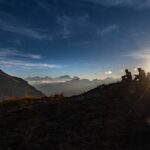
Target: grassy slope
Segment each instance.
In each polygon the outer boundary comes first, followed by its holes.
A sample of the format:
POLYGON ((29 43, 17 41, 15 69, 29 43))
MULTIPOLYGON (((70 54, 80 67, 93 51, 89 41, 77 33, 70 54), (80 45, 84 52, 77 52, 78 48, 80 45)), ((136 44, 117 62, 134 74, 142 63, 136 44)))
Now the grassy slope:
POLYGON ((57 100, 51 100, 46 98, 42 100, 30 100, 7 102, 0 104, 0 150, 58 150, 101 150, 135 150, 146 150, 150 148, 149 139, 150 141, 150 130, 147 121, 150 111, 149 112, 150 104, 150 90, 148 89, 146 93, 144 91, 149 87, 145 85, 134 84, 130 85, 125 85, 119 83, 106 86, 101 86, 80 96, 57 100))

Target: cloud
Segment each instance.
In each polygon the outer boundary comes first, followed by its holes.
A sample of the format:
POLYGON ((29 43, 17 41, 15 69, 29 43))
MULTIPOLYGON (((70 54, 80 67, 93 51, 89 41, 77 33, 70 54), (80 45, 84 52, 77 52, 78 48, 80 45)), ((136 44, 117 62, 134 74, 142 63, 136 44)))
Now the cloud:
POLYGON ((150 0, 82 0, 84 1, 93 3, 102 5, 108 7, 118 6, 125 7, 141 8, 145 8, 145 7, 149 8, 150 6, 150 0))
POLYGON ((58 24, 61 28, 61 32, 58 32, 57 35, 60 36, 65 39, 66 38, 70 37, 71 35, 70 27, 71 23, 71 18, 65 15, 61 17, 59 16, 57 16, 57 22, 58 24))
POLYGON ((99 35, 103 36, 108 34, 118 29, 120 27, 118 25, 114 24, 109 26, 108 26, 102 30, 100 30, 96 33, 99 35))
POLYGON ((5 57, 14 56, 18 56, 30 58, 35 59, 40 59, 41 57, 41 55, 32 54, 24 53, 20 51, 13 49, 0 48, 0 57, 5 57))
POLYGON ((39 63, 32 63, 23 61, 11 60, 0 60, 0 65, 7 67, 15 67, 13 66, 17 67, 32 68, 38 68, 36 69, 41 68, 47 68, 51 69, 55 68, 59 69, 63 67, 62 66, 53 64, 39 63))
POLYGON ((147 35, 145 34, 147 33, 143 31, 141 32, 136 32, 131 34, 131 37, 139 37, 147 35))
POLYGON ((51 40, 53 39, 52 36, 49 36, 42 32, 40 32, 34 29, 27 27, 23 26, 21 22, 20 23, 19 19, 14 16, 4 12, 0 12, 0 16, 3 16, 4 19, 1 18, 0 21, 0 30, 1 30, 13 33, 18 34, 32 38, 40 40, 51 40), (6 20, 5 18, 7 18, 7 22, 6 20))
POLYGON ((125 55, 122 56, 124 57, 128 57, 134 59, 145 59, 143 60, 148 59, 150 58, 150 50, 140 50, 142 51, 133 52, 129 54, 125 55))
POLYGON ((59 25, 60 29, 61 30, 56 33, 58 37, 64 39, 72 37, 73 34, 77 33, 76 30, 78 29, 76 29, 79 24, 81 28, 82 27, 83 27, 89 18, 89 15, 87 14, 83 14, 85 15, 77 16, 71 16, 71 17, 66 15, 58 16, 56 18, 57 24, 59 25))
POLYGON ((55 68, 59 69, 63 67, 62 66, 54 64, 44 63, 34 63, 27 61, 18 60, 18 58, 12 59, 8 57, 13 56, 18 56, 28 58, 35 59, 39 59, 43 57, 40 55, 33 54, 27 53, 22 52, 14 49, 10 49, 0 48, 0 64, 1 66, 10 67, 19 67, 27 69, 31 69, 33 68, 38 69, 47 68, 51 69, 55 68))

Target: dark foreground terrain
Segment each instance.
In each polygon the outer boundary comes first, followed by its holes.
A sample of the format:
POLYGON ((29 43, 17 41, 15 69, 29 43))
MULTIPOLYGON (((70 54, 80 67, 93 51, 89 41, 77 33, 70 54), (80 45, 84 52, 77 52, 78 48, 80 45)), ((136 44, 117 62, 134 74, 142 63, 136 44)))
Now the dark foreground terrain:
POLYGON ((150 149, 150 89, 148 84, 133 83, 129 85, 125 84, 118 83, 105 86, 101 86, 91 91, 79 96, 68 98, 46 98, 34 100, 23 100, 3 102, 0 106, 0 150, 146 150, 150 149))

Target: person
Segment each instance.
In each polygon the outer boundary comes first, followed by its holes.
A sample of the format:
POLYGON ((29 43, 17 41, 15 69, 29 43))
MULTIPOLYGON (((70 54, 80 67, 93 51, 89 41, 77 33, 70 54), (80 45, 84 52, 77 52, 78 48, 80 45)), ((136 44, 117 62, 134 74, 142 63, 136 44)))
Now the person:
POLYGON ((141 68, 138 68, 138 70, 139 74, 137 75, 135 75, 134 81, 139 81, 143 82, 146 81, 147 78, 146 75, 145 71, 141 68))
POLYGON ((147 81, 150 82, 150 72, 148 72, 147 75, 147 81))
POLYGON ((127 73, 123 76, 122 77, 122 82, 131 82, 132 80, 132 76, 131 71, 130 73, 128 69, 125 69, 125 73, 127 73))

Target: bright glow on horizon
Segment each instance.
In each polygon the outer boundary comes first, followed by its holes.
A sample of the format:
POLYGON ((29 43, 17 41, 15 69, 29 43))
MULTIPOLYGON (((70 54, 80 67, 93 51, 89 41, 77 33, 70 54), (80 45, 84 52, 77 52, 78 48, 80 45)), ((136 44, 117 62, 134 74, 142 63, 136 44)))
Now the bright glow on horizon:
POLYGON ((105 74, 107 75, 111 75, 112 73, 112 71, 106 71, 105 74))

